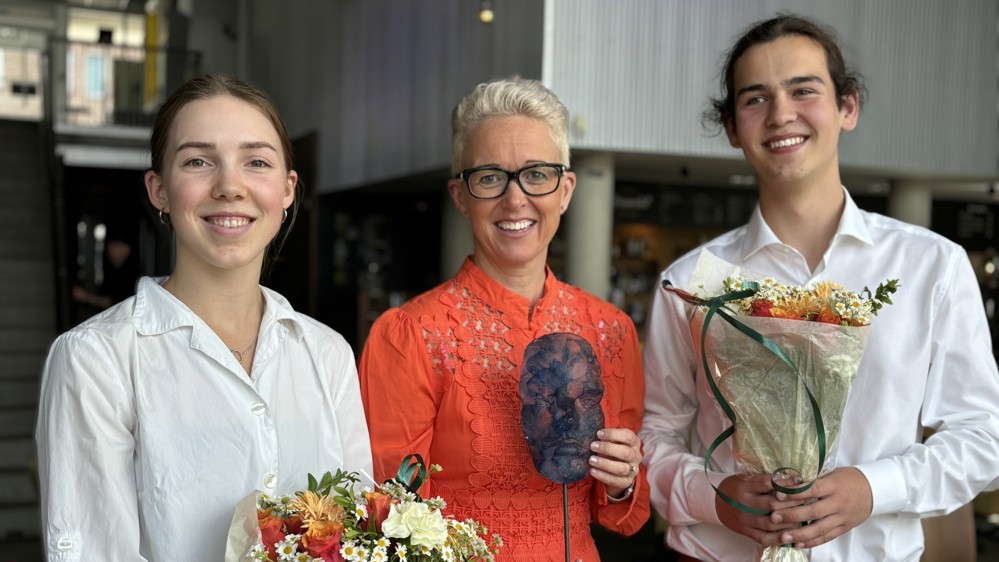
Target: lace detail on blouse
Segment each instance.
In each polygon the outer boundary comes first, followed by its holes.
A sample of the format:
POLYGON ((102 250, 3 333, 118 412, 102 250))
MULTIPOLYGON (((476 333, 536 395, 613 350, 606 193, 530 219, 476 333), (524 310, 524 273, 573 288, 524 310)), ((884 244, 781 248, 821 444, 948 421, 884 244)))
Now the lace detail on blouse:
POLYGON ((577 318, 578 311, 574 309, 573 302, 576 296, 559 287, 557 298, 551 299, 547 305, 536 309, 535 314, 544 319, 544 333, 552 333, 563 332, 577 334, 581 333, 581 326, 577 318))
POLYGON ((623 373, 621 369, 622 351, 627 331, 617 318, 612 318, 609 323, 607 319, 601 318, 593 319, 595 331, 585 329, 585 324, 590 318, 578 318, 581 314, 573 302, 576 297, 573 293, 560 286, 558 293, 558 298, 552 300, 545 310, 546 321, 544 325, 543 333, 567 332, 581 335, 589 341, 597 353, 601 355, 606 362, 616 366, 616 372, 623 373))
MULTIPOLYGON (((596 325, 598 335, 597 341, 593 344, 606 359, 610 363, 619 367, 623 360, 622 355, 626 333, 626 328, 615 318, 611 324, 601 318, 596 325)), ((619 370, 623 375, 623 370, 619 370)))
MULTIPOLYGON (((455 491, 446 486, 438 486, 430 479, 430 496, 439 496, 447 502, 450 509, 461 518, 471 518, 481 522, 487 522, 490 534, 499 534, 504 542, 498 559, 520 561, 564 561, 564 527, 561 485, 549 483, 549 490, 530 497, 508 497, 490 498, 490 492, 455 491)), ((574 561, 588 553, 594 553, 586 559, 595 558, 596 548, 590 533, 590 518, 589 495, 593 484, 589 479, 581 483, 569 485, 569 528, 570 546, 574 561)))

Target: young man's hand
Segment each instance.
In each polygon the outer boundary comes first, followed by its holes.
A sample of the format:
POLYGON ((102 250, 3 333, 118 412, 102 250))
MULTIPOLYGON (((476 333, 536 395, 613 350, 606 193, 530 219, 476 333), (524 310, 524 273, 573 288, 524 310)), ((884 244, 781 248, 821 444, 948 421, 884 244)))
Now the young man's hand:
POLYGON ((783 526, 786 530, 766 535, 760 542, 765 546, 792 544, 798 548, 810 548, 829 542, 864 522, 870 515, 873 503, 870 485, 862 472, 852 466, 836 469, 817 480, 813 486, 804 492, 791 496, 778 492, 777 499, 795 498, 799 500, 794 506, 774 509, 769 518, 775 527, 783 526), (799 527, 803 523, 809 524, 799 527))
MULTIPOLYGON (((719 485, 719 489, 728 497, 744 505, 769 514, 775 510, 787 510, 801 505, 803 500, 794 496, 776 495, 771 482, 771 476, 766 474, 753 475, 739 474, 728 477, 719 485)), ((769 515, 754 515, 743 511, 729 504, 718 495, 715 500, 717 514, 722 524, 735 532, 746 536, 760 544, 769 537, 777 537, 780 532, 796 528, 797 523, 775 523, 769 515)), ((794 482, 782 482, 781 485, 794 486, 794 482)))

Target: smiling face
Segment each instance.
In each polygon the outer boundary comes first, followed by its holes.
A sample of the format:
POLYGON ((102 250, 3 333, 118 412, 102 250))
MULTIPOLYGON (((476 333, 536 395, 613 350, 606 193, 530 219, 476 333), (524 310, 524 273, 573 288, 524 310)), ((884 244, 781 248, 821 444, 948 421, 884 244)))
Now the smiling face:
POLYGON ((734 119, 726 123, 726 131, 733 147, 741 148, 757 175, 762 189, 783 184, 822 189, 840 189, 838 154, 839 131, 850 131, 856 126, 859 109, 858 95, 854 93, 837 100, 834 86, 829 74, 825 51, 812 39, 798 35, 787 35, 770 42, 757 44, 746 51, 736 62, 734 76, 735 110, 734 119))
POLYGON ((260 270, 265 249, 279 230, 283 213, 293 202, 297 173, 287 170, 280 138, 271 122, 254 106, 230 95, 190 101, 178 111, 171 126, 162 158, 161 171, 148 171, 145 178, 148 195, 154 206, 169 214, 177 239, 177 271, 188 268, 231 269, 250 266, 260 270))
MULTIPOLYGON (((470 194, 463 180, 453 179, 448 182, 449 191, 458 209, 470 219, 474 241, 474 255, 477 265, 495 278, 502 277, 501 273, 527 269, 543 270, 547 255, 548 246, 558 227, 561 214, 570 201, 575 182, 575 174, 568 170, 561 179, 558 189, 553 193, 541 196, 527 196, 512 179, 505 193, 499 198, 486 200, 475 199, 470 194)), ((549 128, 543 120, 522 116, 504 116, 487 119, 472 130, 467 138, 462 155, 462 169, 490 165, 509 170, 516 170, 531 164, 546 162, 563 164, 549 128)))

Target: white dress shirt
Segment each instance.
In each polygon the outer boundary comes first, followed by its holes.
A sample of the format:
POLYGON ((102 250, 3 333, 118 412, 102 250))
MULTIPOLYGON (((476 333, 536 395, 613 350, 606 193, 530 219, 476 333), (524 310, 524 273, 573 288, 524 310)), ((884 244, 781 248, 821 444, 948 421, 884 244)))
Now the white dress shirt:
POLYGON ((60 336, 52 346, 44 370, 36 436, 38 449, 45 551, 49 561, 87 560, 220 561, 224 557, 227 533, 237 502, 255 489, 277 495, 307 488, 307 474, 321 475, 337 468, 362 471, 370 484, 371 456, 353 353, 344 338, 326 326, 293 310, 285 298, 262 286, 265 304, 251 376, 244 371, 226 345, 199 317, 151 278, 141 278, 134 296, 60 336))
MULTIPOLYGON (((856 292, 898 278, 900 289, 873 320, 869 340, 844 413, 844 422, 829 468, 855 466, 866 476, 874 496, 871 518, 841 537, 812 550, 811 561, 918 561, 923 547, 920 517, 946 514, 973 499, 979 491, 999 485, 999 381, 980 290, 964 249, 926 229, 858 209, 849 194, 835 237, 813 273, 797 250, 781 242, 766 224, 758 207, 747 225, 727 233, 678 259, 661 275, 678 287, 687 288, 702 248, 744 269, 802 286, 821 280, 833 280, 856 292), (922 444, 924 426, 937 432, 922 444)), ((667 538, 670 547, 705 561, 752 561, 757 544, 721 525, 715 510, 715 491, 711 488, 736 471, 730 438, 714 451, 707 478, 702 464, 706 448, 729 424, 707 385, 681 299, 660 289, 655 294, 643 359, 646 376, 645 412, 642 432, 653 507, 670 522, 667 538)))

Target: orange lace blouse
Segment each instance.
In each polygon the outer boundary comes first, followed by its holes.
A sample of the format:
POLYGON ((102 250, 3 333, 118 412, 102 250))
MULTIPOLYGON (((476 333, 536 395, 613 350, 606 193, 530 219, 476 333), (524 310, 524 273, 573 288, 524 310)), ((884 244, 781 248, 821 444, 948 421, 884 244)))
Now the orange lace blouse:
MULTIPOLYGON (((572 332, 588 339, 599 358, 606 391, 601 403, 607 427, 626 427, 638 432, 642 418, 644 386, 638 338, 631 319, 615 307, 575 287, 558 281, 549 269, 543 295, 531 313, 528 301, 504 288, 467 258, 456 277, 402 305, 384 312, 373 325, 359 364, 362 395, 372 444, 375 478, 379 482, 395 475, 404 456, 419 452, 427 463, 441 464, 444 471, 433 475, 425 494, 444 498, 450 515, 476 519, 504 540, 497 561, 564 561, 562 499, 562 485, 548 481, 535 470, 521 427, 520 363, 527 345, 538 336, 554 332, 572 332)), ((568 486, 571 558, 588 562, 600 560, 588 527, 592 521, 626 536, 635 533, 650 515, 648 484, 642 467, 631 500, 618 503, 608 502, 605 486, 589 476, 568 486)))

